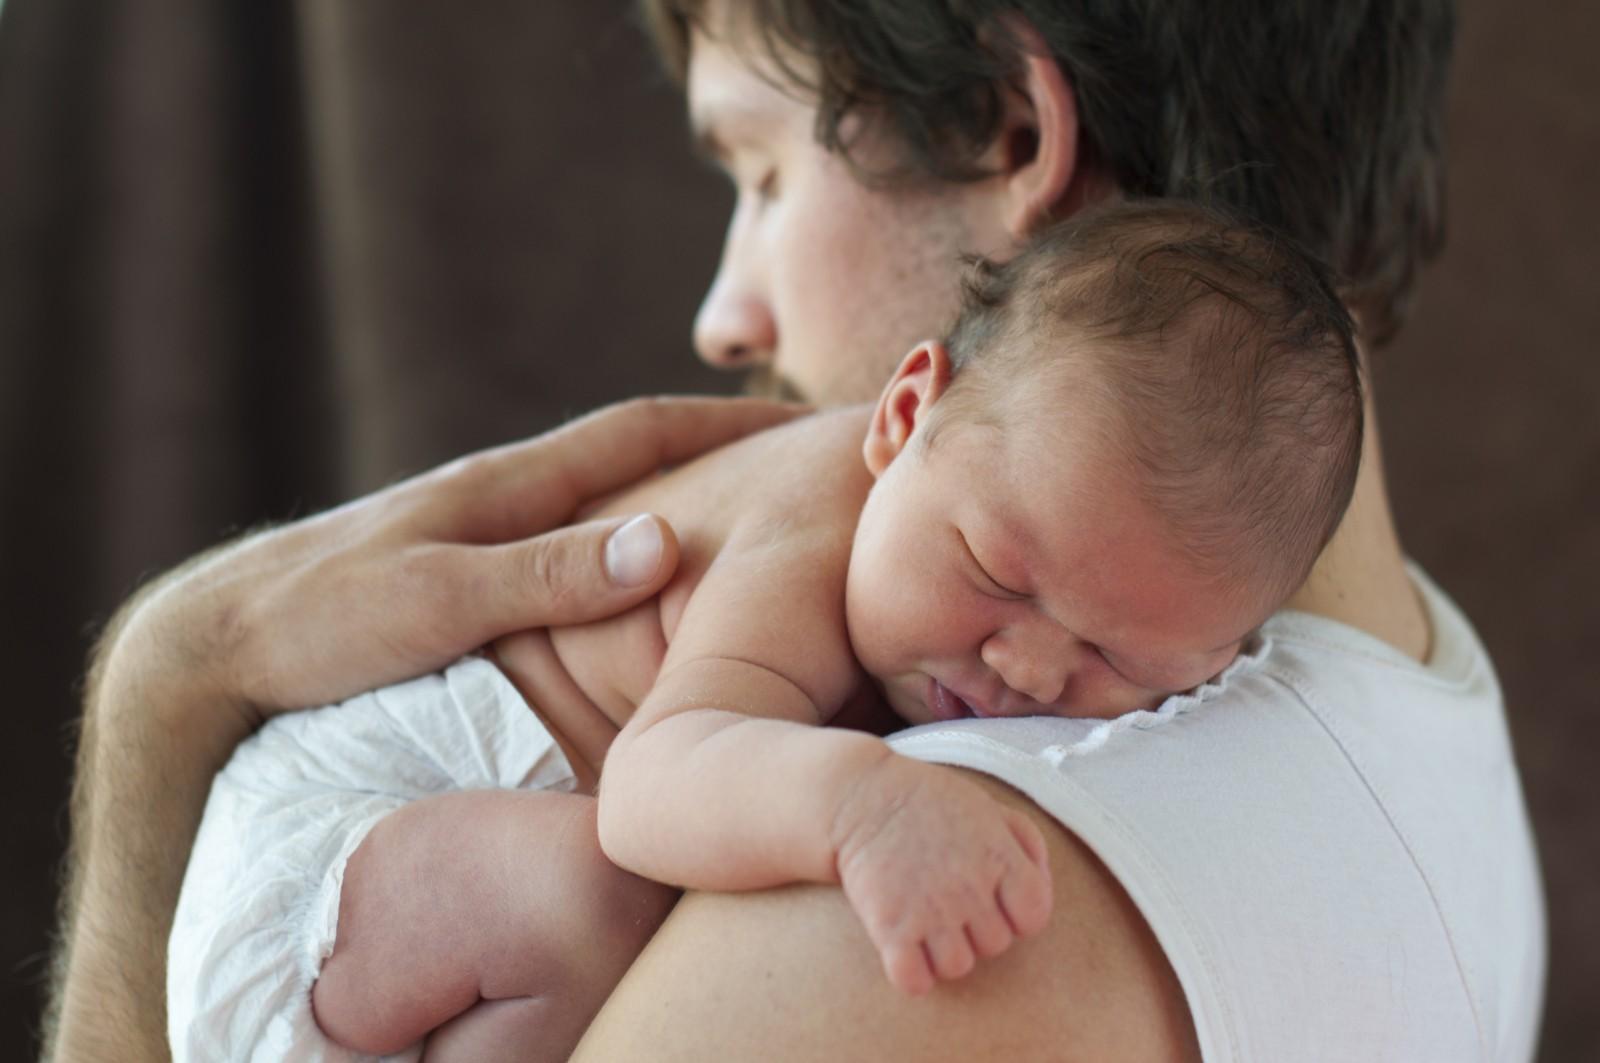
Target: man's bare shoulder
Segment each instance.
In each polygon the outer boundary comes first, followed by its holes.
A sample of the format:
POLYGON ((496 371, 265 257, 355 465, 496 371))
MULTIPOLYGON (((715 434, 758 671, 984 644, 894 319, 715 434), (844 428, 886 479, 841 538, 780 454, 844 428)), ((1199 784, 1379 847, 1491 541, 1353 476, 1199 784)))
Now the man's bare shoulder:
POLYGON ((982 785, 1035 820, 1046 837, 1056 894, 1055 912, 1046 931, 925 997, 909 998, 891 989, 860 926, 837 888, 807 886, 743 895, 690 894, 679 906, 602 1010, 574 1060, 645 1058, 661 1061, 715 1059, 909 1061, 996 1059, 1071 1061, 1192 1061, 1200 1058, 1180 985, 1146 924, 1111 874, 1078 839, 1013 790, 987 777, 972 775, 982 785))

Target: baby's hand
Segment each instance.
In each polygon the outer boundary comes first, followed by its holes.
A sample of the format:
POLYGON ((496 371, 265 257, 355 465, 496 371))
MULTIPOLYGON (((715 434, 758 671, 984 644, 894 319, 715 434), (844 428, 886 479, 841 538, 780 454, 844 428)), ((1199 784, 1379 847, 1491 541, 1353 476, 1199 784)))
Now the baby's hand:
POLYGON ((1034 934, 1047 924, 1051 907, 1051 886, 1042 835, 1031 821, 951 770, 893 756, 869 780, 864 778, 841 817, 835 850, 842 888, 878 950, 891 984, 914 996, 929 991, 937 979, 958 979, 973 969, 977 958, 998 956, 1018 937, 1034 934))

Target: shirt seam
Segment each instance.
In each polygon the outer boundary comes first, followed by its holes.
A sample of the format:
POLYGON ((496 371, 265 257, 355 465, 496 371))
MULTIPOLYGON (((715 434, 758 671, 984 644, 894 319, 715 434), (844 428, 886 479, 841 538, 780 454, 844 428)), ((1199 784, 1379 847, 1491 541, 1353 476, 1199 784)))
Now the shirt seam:
MULTIPOLYGON (((1227 984, 1202 934, 1196 932, 1192 910, 1162 864, 1123 819, 1089 790, 1077 784, 1070 774, 1014 747, 970 730, 914 736, 901 745, 928 747, 945 759, 940 762, 981 772, 1017 788, 1033 800, 1027 789, 1018 785, 1025 777, 1030 783, 1039 776, 1039 791, 1060 793, 1064 781, 1075 796, 1074 805, 1092 808, 1107 831, 1115 832, 1120 854, 1137 862, 1144 875, 1157 879, 1166 910, 1172 914, 1201 968, 1200 973, 1211 988, 1206 998, 1217 1006, 1227 1057, 1237 1063, 1242 1060, 1238 1019, 1225 988, 1227 984), (1002 777, 991 765, 972 763, 962 756, 962 746, 973 746, 1008 763, 1013 769, 1002 777), (940 738, 956 737, 956 742, 940 742, 940 738)), ((1069 823, 1041 803, 1035 802, 1041 810, 1085 844, 1104 863, 1105 857, 1093 839, 1085 836, 1082 823, 1069 823)), ((1132 896, 1131 883, 1108 864, 1107 869, 1121 888, 1132 896)), ((1154 934, 1155 928, 1148 915, 1135 899, 1135 906, 1154 934)))
POLYGON ((1299 644, 1350 657, 1356 658, 1393 669, 1407 671, 1410 676, 1421 679, 1436 687, 1448 689, 1467 689, 1481 678, 1483 664, 1476 654, 1459 677, 1441 677, 1435 674, 1425 665, 1406 659, 1397 660, 1389 656, 1352 646, 1342 641, 1295 631, 1285 631, 1280 628, 1270 632, 1274 641, 1289 644, 1299 644))
POLYGON ((1473 990, 1450 923, 1446 917, 1432 879, 1394 817, 1371 777, 1343 737, 1330 722, 1329 715, 1321 710, 1308 683, 1295 671, 1281 666, 1263 668, 1262 674, 1286 687, 1340 752, 1383 817, 1424 887, 1446 941, 1465 998, 1472 1016, 1481 1059, 1491 1059, 1490 1048, 1477 997, 1473 990))

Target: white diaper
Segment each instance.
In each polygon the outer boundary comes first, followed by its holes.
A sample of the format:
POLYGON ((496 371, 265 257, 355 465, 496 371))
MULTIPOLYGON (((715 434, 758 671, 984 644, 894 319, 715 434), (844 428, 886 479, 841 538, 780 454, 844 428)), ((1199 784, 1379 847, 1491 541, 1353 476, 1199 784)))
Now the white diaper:
MULTIPOLYGON (((572 791, 576 782, 564 754, 513 685, 488 661, 472 656, 439 673, 365 694, 337 705, 277 717, 240 746, 213 784, 184 881, 168 948, 168 1032, 175 1062, 211 1060, 308 1063, 366 1058, 339 1048, 322 1035, 312 1016, 309 991, 334 943, 343 870, 349 857, 378 819, 404 804, 432 794, 487 788, 572 791)), ((421 1045, 387 1058, 415 1061, 421 1045)))

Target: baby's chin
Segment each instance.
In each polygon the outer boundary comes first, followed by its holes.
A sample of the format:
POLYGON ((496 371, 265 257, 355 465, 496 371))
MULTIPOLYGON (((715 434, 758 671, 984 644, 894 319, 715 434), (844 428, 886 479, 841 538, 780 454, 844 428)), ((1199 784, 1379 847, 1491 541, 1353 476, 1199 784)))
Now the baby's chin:
MULTIPOLYGON (((901 676, 885 677, 873 674, 873 681, 882 693, 885 701, 893 713, 908 724, 913 725, 936 722, 937 718, 929 708, 921 696, 912 692, 920 687, 916 677, 901 676)), ((926 677, 920 677, 922 687, 927 683, 926 677)))

